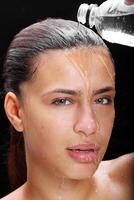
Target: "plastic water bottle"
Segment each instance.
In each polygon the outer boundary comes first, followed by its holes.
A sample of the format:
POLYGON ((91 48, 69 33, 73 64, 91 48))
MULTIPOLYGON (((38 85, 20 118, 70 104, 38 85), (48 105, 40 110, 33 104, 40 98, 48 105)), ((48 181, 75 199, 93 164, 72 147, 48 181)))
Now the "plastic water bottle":
POLYGON ((80 5, 78 9, 77 18, 78 22, 82 23, 83 24, 87 23, 91 29, 94 26, 101 37, 106 40, 113 43, 116 43, 129 46, 134 47, 134 0, 108 0, 104 2, 99 6, 96 4, 91 4, 89 5, 84 3, 80 5))

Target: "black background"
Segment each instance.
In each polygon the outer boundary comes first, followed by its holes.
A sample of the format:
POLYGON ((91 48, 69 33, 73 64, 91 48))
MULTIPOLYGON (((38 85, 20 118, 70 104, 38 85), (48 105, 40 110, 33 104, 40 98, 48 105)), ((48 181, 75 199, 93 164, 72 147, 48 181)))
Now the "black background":
MULTIPOLYGON (((133 145, 133 128, 132 124, 134 123, 133 118, 133 81, 134 77, 133 73, 134 61, 134 48, 116 44, 108 43, 110 42, 105 41, 111 52, 115 61, 116 67, 117 87, 116 85, 117 93, 115 102, 116 104, 116 118, 110 143, 104 159, 111 159, 126 153, 132 152, 134 150, 133 145)), ((23 28, 31 24, 47 17, 60 17, 66 19, 77 20, 77 12, 78 8, 81 3, 96 3, 99 5, 104 1, 99 1, 91 0, 93 1, 71 0, 54 1, 48 0, 11 0, 1 0, 0 3, 0 75, 1 77, 3 60, 8 46, 14 35, 23 28)), ((9 186, 8 179, 6 162, 8 145, 10 136, 8 132, 8 122, 3 109, 2 88, 3 90, 2 82, 0 79, 0 144, 0 197, 1 197, 9 193, 9 186)))

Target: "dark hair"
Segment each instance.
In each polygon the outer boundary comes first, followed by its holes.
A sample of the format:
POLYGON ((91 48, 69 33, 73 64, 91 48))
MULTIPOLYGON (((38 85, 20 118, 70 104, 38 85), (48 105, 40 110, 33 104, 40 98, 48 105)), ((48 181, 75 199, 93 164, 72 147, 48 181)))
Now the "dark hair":
MULTIPOLYGON (((76 22, 68 20, 60 19, 56 19, 48 18, 32 25, 22 30, 15 36, 8 49, 4 64, 4 87, 5 93, 9 91, 14 92, 17 96, 21 95, 20 87, 21 83, 22 83, 31 79, 35 70, 35 66, 36 58, 39 54, 49 50, 63 49, 70 49, 75 47, 84 46, 91 47, 93 46, 102 47, 108 50, 108 49, 102 39, 94 32, 90 29, 76 22)), ((26 181, 26 166, 24 157, 25 157, 24 149, 24 145, 23 134, 17 134, 14 128, 12 126, 11 131, 11 140, 10 144, 8 160, 9 168, 9 174, 11 181, 11 185, 12 191, 18 187, 26 181)))

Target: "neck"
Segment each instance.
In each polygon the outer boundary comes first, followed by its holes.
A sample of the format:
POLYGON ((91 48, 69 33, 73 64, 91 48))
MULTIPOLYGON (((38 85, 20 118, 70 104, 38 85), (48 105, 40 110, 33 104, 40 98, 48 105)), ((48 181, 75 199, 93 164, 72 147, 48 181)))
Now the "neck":
POLYGON ((29 170, 27 183, 25 185, 27 197, 26 199, 33 200, 75 200, 73 199, 81 200, 85 200, 89 198, 91 192, 93 192, 94 180, 93 178, 89 178, 82 180, 76 180, 68 179, 64 177, 58 177, 54 175, 53 176, 48 174, 41 170, 36 168, 32 168, 32 170, 29 170))

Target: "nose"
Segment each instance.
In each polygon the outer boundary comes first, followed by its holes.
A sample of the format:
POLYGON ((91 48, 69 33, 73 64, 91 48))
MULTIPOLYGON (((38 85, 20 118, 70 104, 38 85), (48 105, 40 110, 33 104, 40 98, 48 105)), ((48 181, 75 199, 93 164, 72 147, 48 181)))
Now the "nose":
POLYGON ((92 110, 91 110, 89 106, 84 107, 86 108, 81 108, 78 114, 77 119, 74 125, 74 129, 75 133, 84 134, 86 136, 88 136, 95 133, 97 129, 97 123, 95 115, 92 110))

